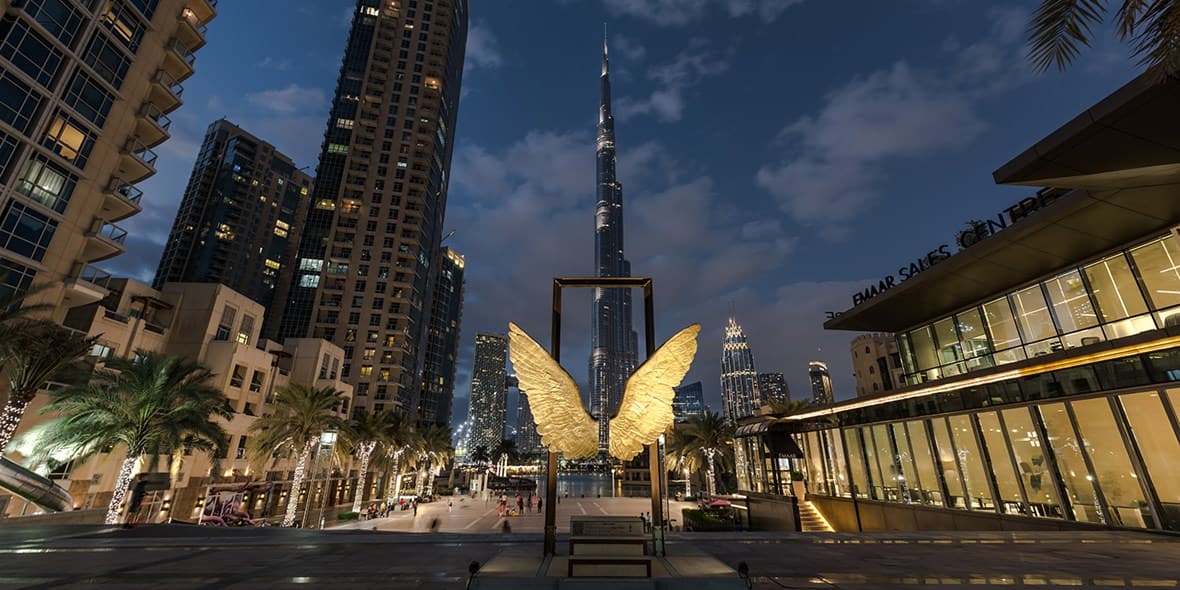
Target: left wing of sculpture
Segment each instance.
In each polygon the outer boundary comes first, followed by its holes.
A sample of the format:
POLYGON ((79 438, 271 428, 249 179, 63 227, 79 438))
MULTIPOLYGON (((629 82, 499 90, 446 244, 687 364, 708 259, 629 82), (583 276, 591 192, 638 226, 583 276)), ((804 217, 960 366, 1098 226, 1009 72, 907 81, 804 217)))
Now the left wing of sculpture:
POLYGON ((680 384, 689 369, 697 351, 697 336, 700 330, 700 324, 693 324, 682 330, 667 341, 628 378, 623 396, 617 412, 610 422, 609 451, 612 456, 625 461, 632 459, 647 445, 655 442, 674 421, 672 404, 675 393, 674 388, 680 384))

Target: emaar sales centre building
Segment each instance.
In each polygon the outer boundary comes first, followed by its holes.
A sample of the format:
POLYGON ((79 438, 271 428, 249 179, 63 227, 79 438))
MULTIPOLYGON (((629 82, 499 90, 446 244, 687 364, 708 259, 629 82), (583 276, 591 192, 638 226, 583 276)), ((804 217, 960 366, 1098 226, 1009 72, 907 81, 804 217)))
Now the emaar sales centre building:
POLYGON ((790 456, 801 451, 808 498, 837 530, 1020 530, 1107 527, 1180 531, 1180 181, 1180 79, 1160 81, 1144 76, 1126 85, 994 172, 996 183, 1040 187, 1029 196, 900 266, 896 271, 852 296, 854 307, 826 321, 827 329, 895 333, 907 384, 891 392, 783 417, 761 417, 739 425, 738 440, 747 458, 740 480, 752 494, 790 495, 790 456))

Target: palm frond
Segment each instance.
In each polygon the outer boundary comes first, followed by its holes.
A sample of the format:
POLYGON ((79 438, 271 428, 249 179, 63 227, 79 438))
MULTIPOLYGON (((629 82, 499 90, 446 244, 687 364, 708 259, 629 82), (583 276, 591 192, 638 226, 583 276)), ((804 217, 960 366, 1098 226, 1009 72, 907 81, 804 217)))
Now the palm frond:
POLYGON ((1035 12, 1028 29, 1028 39, 1030 44, 1029 57, 1037 71, 1044 71, 1055 65, 1060 71, 1068 66, 1079 53, 1082 46, 1089 47, 1092 36, 1091 25, 1102 22, 1106 4, 1101 0, 1043 0, 1035 12))

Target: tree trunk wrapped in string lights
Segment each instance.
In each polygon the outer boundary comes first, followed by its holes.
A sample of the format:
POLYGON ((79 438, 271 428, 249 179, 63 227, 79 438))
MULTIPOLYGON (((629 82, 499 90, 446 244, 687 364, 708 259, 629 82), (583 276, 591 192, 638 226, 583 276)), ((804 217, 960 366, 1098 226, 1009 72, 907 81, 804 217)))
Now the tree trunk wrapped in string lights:
POLYGON ((105 524, 110 525, 114 525, 119 523, 120 515, 120 511, 135 470, 135 465, 139 458, 138 455, 129 455, 122 462, 105 519, 105 524))
POLYGON ((299 456, 294 475, 282 526, 287 527, 291 527, 295 521, 299 495, 302 484, 306 474, 306 469, 312 453, 318 440, 313 439, 306 442, 302 451, 299 456))
POLYGON ((377 445, 377 441, 368 441, 358 445, 358 454, 360 461, 357 488, 352 509, 353 512, 359 512, 360 510, 365 489, 366 478, 370 460, 372 454, 377 445))

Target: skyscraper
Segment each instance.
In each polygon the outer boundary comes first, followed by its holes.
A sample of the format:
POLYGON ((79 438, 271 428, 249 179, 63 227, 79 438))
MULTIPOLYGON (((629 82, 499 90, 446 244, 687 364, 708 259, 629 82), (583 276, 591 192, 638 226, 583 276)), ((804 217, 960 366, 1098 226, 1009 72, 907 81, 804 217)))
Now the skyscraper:
POLYGON ((834 399, 832 383, 829 371, 826 363, 819 361, 810 361, 808 372, 812 390, 812 399, 815 404, 820 405, 829 405, 834 403, 834 399))
MULTIPOLYGON (((599 418, 599 448, 602 453, 608 448, 609 419, 617 410, 626 381, 636 366, 637 335, 632 326, 630 289, 594 289, 590 366, 590 392, 591 412, 599 418)), ((624 241, 622 187, 616 178, 616 154, 614 120, 611 111, 611 95, 607 46, 604 38, 600 84, 600 116, 597 128, 596 155, 597 182, 596 191, 595 260, 598 277, 630 277, 630 264, 624 255, 624 241)))
POLYGON ((702 382, 697 381, 674 388, 675 394, 673 402, 673 410, 675 422, 684 422, 693 416, 703 415, 705 411, 702 382))
POLYGON ((160 289, 165 282, 214 282, 223 284, 263 305, 271 318, 272 301, 281 271, 288 263, 306 212, 312 178, 297 168, 291 159, 266 142, 223 118, 209 125, 157 270, 153 287, 160 289))
POLYGON ((451 420, 455 373, 459 344, 461 319, 464 291, 464 274, 465 262, 464 257, 447 246, 440 251, 435 264, 435 280, 422 381, 417 402, 413 409, 418 424, 432 424, 449 427, 451 420))
POLYGON ((517 425, 515 443, 517 450, 522 453, 533 453, 542 450, 540 435, 537 431, 537 426, 530 407, 527 394, 518 390, 518 399, 516 421, 517 425))
POLYGON ((508 339, 503 335, 487 333, 479 333, 476 337, 475 351, 471 385, 471 395, 468 421, 470 425, 470 431, 468 448, 469 452, 478 446, 484 446, 490 451, 503 440, 505 431, 508 377, 507 376, 507 361, 508 339))
POLYGON ((751 415, 760 405, 757 374, 752 353, 741 327, 731 315, 728 321, 723 342, 721 369, 721 391, 727 419, 736 420, 751 415))
POLYGON ((170 113, 181 106, 182 81, 194 74, 195 51, 205 45, 205 25, 217 15, 212 0, 137 0, 133 2, 81 2, 58 0, 0 1, 0 188, 0 292, 25 289, 35 283, 49 286, 32 297, 30 302, 48 304, 47 317, 62 322, 69 309, 93 303, 109 295, 111 275, 93 264, 124 253, 129 233, 115 223, 141 212, 144 194, 136 184, 156 174, 154 148, 170 138, 170 113))
POLYGON ((437 259, 442 234, 468 24, 467 0, 404 1, 358 0, 332 106, 293 276, 280 329, 280 337, 319 337, 339 344, 347 357, 341 374, 355 387, 355 406, 373 411, 393 407, 412 414, 424 363, 437 259))
POLYGON ((777 402, 781 403, 790 401, 790 392, 783 373, 779 372, 772 373, 758 373, 758 389, 761 397, 760 404, 769 404, 777 402))

